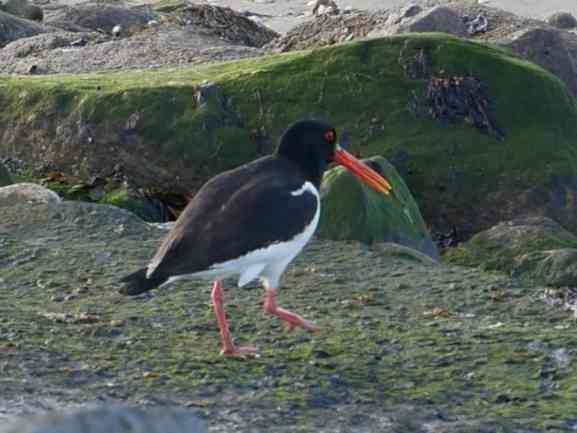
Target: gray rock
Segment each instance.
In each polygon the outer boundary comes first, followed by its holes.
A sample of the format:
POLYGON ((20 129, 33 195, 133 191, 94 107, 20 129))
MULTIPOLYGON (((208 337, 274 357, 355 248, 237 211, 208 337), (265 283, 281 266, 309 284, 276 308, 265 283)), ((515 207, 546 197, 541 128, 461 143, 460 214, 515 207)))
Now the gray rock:
POLYGON ((177 408, 162 407, 142 408, 123 406, 106 405, 92 408, 86 408, 68 412, 58 413, 51 413, 17 421, 6 426, 0 427, 0 433, 137 433, 204 433, 208 431, 207 422, 188 410, 177 408))
POLYGON ((312 12, 313 15, 321 15, 325 13, 338 13, 339 11, 338 5, 336 4, 334 0, 317 0, 313 7, 312 12))
POLYGON ((545 21, 550 25, 559 29, 571 29, 577 27, 577 20, 571 13, 565 12, 558 12, 549 16, 545 21))
POLYGON ((40 7, 30 4, 28 0, 8 0, 1 5, 0 9, 1 9, 10 14, 26 19, 34 21, 43 21, 43 11, 40 7))
POLYGON ((467 30, 470 35, 475 35, 481 33, 485 33, 488 29, 488 19, 484 15, 480 14, 477 17, 467 22, 467 30))
POLYGON ((10 42, 18 39, 31 36, 50 31, 50 29, 32 21, 18 17, 0 10, 0 47, 1 47, 10 42))
POLYGON ((63 9, 46 20, 50 25, 70 31, 76 31, 80 30, 89 31, 102 31, 110 34, 115 26, 120 25, 129 34, 146 27, 148 22, 154 18, 153 14, 145 8, 129 8, 105 5, 92 5, 88 4, 68 7, 63 9))
POLYGON ((520 31, 512 35, 511 41, 505 44, 506 47, 521 56, 541 66, 555 75, 565 82, 570 91, 573 95, 577 95, 577 66, 568 46, 567 39, 563 37, 563 32, 559 30, 551 28, 534 28, 520 31))
POLYGON ((85 33, 80 33, 61 31, 58 32, 46 33, 19 39, 6 45, 2 51, 0 59, 5 59, 11 56, 15 58, 22 59, 26 57, 35 55, 59 48, 79 46, 84 46, 91 42, 104 41, 104 36, 97 32, 85 33))
POLYGON ((37 184, 29 183, 19 183, 13 185, 5 186, 0 188, 0 206, 10 206, 17 203, 22 203, 31 202, 35 203, 58 204, 63 200, 54 192, 37 184))
POLYGON ((370 33, 368 37, 378 37, 402 33, 413 32, 442 32, 465 37, 468 33, 467 28, 462 19, 454 10, 448 7, 438 6, 431 9, 426 10, 416 15, 409 19, 403 20, 396 24, 391 24, 389 20, 386 25, 382 28, 377 29, 370 33))
POLYGON ((422 7, 416 4, 410 4, 408 5, 402 9, 400 14, 402 18, 409 18, 414 16, 422 12, 422 7))

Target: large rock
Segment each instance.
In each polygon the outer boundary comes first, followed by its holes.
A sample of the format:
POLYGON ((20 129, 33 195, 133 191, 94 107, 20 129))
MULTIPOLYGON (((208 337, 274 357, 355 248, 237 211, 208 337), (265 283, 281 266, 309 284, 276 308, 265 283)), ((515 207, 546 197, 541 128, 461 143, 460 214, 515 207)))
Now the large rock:
POLYGON ((35 35, 49 31, 49 29, 39 24, 29 20, 18 17, 0 10, 0 47, 1 47, 10 42, 18 39, 35 35))
POLYGON ((529 282, 556 286, 567 285, 577 285, 577 237, 549 218, 543 217, 528 217, 501 223, 472 237, 469 241, 457 247, 447 250, 443 257, 451 263, 472 266, 479 266, 488 270, 499 270, 529 282))
POLYGON ((552 25, 554 27, 561 29, 571 29, 577 27, 577 20, 571 13, 567 12, 556 12, 548 17, 546 20, 548 24, 552 25))
POLYGON ((0 9, 8 13, 28 20, 39 21, 43 21, 43 9, 35 5, 30 4, 29 0, 6 0, 4 3, 0 2, 0 9))
POLYGON ((110 70, 149 69, 167 65, 178 66, 258 56, 262 53, 255 48, 231 44, 214 35, 208 35, 188 27, 178 26, 160 29, 156 34, 151 31, 143 31, 128 38, 118 38, 101 42, 106 36, 100 33, 83 31, 74 39, 68 36, 70 32, 60 32, 53 38, 41 35, 32 39, 23 39, 15 42, 0 52, 0 73, 17 74, 25 74, 33 70, 36 74, 45 73, 81 73, 110 70), (57 45, 71 39, 70 46, 50 48, 52 42, 57 41, 57 45))
POLYGON ((207 422, 188 410, 178 408, 162 407, 143 408, 122 406, 106 405, 108 406, 81 409, 60 413, 51 413, 44 415, 29 417, 0 427, 0 433, 121 433, 204 433, 208 431, 207 422))
POLYGON ((411 32, 442 32, 452 34, 459 36, 467 36, 467 28, 463 21, 462 17, 456 13, 453 9, 443 6, 438 6, 421 12, 413 16, 404 14, 398 16, 392 15, 383 27, 375 30, 369 34, 369 37, 376 37, 411 32))
MULTIPOLYGON (((272 151, 284 128, 297 119, 329 116, 339 132, 346 130, 352 138, 351 151, 362 156, 383 155, 398 169, 413 194, 429 227, 446 233, 454 227, 464 236, 521 215, 542 214, 552 217, 571 230, 577 230, 577 155, 574 149, 577 138, 575 103, 559 80, 550 73, 507 52, 442 34, 407 34, 393 37, 260 58, 233 64, 214 64, 162 71, 141 71, 81 76, 17 77, 0 76, 0 154, 26 161, 52 161, 69 177, 80 176, 84 182, 94 176, 108 177, 119 165, 131 186, 176 194, 192 193, 210 177, 272 151), (477 83, 473 100, 482 102, 478 109, 489 115, 505 135, 499 139, 474 123, 466 112, 442 122, 432 117, 427 99, 427 83, 436 82, 449 104, 454 90, 464 81, 477 83), (205 79, 214 83, 216 89, 203 104, 202 89, 205 79), (418 69, 423 74, 407 74, 418 69)), ((106 43, 93 46, 94 52, 112 52, 106 43)), ((167 57, 174 57, 174 51, 166 50, 167 57)), ((140 35, 117 42, 127 43, 140 35)))
POLYGON ((391 242, 410 247, 434 258, 438 258, 438 252, 421 215, 419 208, 407 186, 394 167, 382 157, 376 157, 365 161, 373 168, 385 176, 393 185, 393 193, 387 197, 370 189, 344 168, 338 166, 326 173, 322 187, 322 211, 317 236, 322 239, 339 240, 358 240, 365 243, 382 242, 391 242))
POLYGON ((572 55, 562 31, 552 28, 532 28, 517 32, 511 36, 511 41, 504 45, 521 56, 541 66, 561 79, 567 86, 573 95, 577 95, 577 59, 572 55))
POLYGON ((130 8, 108 5, 101 5, 87 4, 66 7, 49 17, 46 22, 55 27, 58 27, 68 31, 103 31, 109 34, 115 26, 119 25, 127 32, 131 33, 142 29, 154 16, 151 11, 145 8, 130 8))
POLYGON ((188 26, 198 29, 202 29, 203 33, 216 36, 231 43, 252 47, 261 47, 270 42, 279 36, 276 32, 248 18, 235 10, 228 8, 215 6, 208 4, 193 4, 185 1, 183 6, 175 8, 172 13, 188 26))
MULTIPOLYGON (((4 47, 0 53, 0 59, 9 62, 13 65, 29 56, 38 56, 44 54, 49 54, 50 51, 60 48, 71 48, 92 43, 103 42, 105 37, 101 34, 96 32, 82 32, 84 33, 61 31, 56 32, 46 33, 19 39, 9 43, 4 47)), ((23 67, 21 71, 24 72, 27 67, 23 67)))
POLYGON ((332 45, 338 43, 366 37, 369 34, 376 28, 383 25, 386 21, 387 15, 379 12, 355 11, 349 14, 341 14, 337 15, 325 14, 296 26, 285 34, 271 41, 267 47, 275 51, 282 52, 332 45))
POLYGON ((15 204, 24 202, 25 203, 31 202, 35 203, 56 204, 60 203, 63 200, 54 192, 39 185, 31 183, 19 183, 13 185, 5 186, 0 188, 0 206, 10 206, 15 204))

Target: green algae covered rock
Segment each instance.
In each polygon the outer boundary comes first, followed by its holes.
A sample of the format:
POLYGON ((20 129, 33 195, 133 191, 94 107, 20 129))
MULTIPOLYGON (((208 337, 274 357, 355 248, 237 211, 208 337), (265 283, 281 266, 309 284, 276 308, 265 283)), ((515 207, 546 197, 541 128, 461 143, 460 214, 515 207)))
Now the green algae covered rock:
POLYGON ((441 34, 407 34, 394 37, 341 44, 317 50, 293 52, 237 61, 150 71, 125 71, 74 75, 0 76, 0 136, 0 153, 27 161, 49 159, 68 175, 84 177, 103 176, 118 164, 133 186, 178 194, 193 193, 210 177, 270 152, 288 124, 302 118, 324 118, 351 136, 351 151, 362 156, 383 155, 402 173, 428 225, 442 232, 455 226, 467 236, 496 224, 535 212, 552 218, 577 233, 577 200, 564 199, 577 193, 577 113, 575 102, 564 84, 550 73, 503 50, 441 34), (457 107, 441 105, 443 101, 451 101, 455 93, 457 107))
POLYGON ((322 239, 339 240, 356 240, 367 243, 380 242, 393 242, 413 248, 435 258, 439 255, 436 246, 432 240, 421 214, 419 208, 407 186, 395 168, 382 157, 374 157, 366 161, 371 167, 385 176, 393 185, 393 193, 388 196, 383 196, 365 185, 347 170, 341 167, 332 168, 325 176, 322 187, 322 205, 321 218, 317 236, 322 239))
POLYGON ((526 281, 531 281, 546 284, 544 285, 555 287, 573 287, 577 286, 577 248, 564 248, 551 250, 537 251, 522 255, 518 259, 518 263, 515 270, 517 275, 521 277, 526 281))
POLYGON ((457 247, 447 250, 444 255, 444 259, 450 263, 468 266, 478 266, 486 270, 498 270, 520 278, 524 281, 555 286, 577 285, 577 237, 549 218, 543 217, 528 217, 501 223, 472 237, 469 241, 457 247))

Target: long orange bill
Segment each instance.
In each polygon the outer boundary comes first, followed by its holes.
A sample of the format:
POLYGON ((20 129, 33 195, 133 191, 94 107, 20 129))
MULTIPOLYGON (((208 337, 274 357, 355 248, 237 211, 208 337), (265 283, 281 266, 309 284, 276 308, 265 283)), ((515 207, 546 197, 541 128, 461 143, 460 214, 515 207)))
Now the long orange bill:
POLYGON ((340 147, 337 147, 335 154, 334 161, 339 164, 345 167, 369 186, 378 192, 388 195, 391 192, 392 188, 391 184, 379 174, 368 166, 340 147))

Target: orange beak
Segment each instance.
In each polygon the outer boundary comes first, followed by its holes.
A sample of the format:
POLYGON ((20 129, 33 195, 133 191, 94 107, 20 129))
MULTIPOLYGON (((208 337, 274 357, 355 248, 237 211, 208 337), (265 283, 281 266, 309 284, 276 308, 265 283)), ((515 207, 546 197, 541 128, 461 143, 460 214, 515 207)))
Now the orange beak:
POLYGON ((369 186, 378 192, 388 195, 391 192, 392 188, 391 184, 379 174, 375 171, 343 149, 338 146, 335 152, 334 161, 339 164, 345 167, 349 170, 356 176, 369 186))

